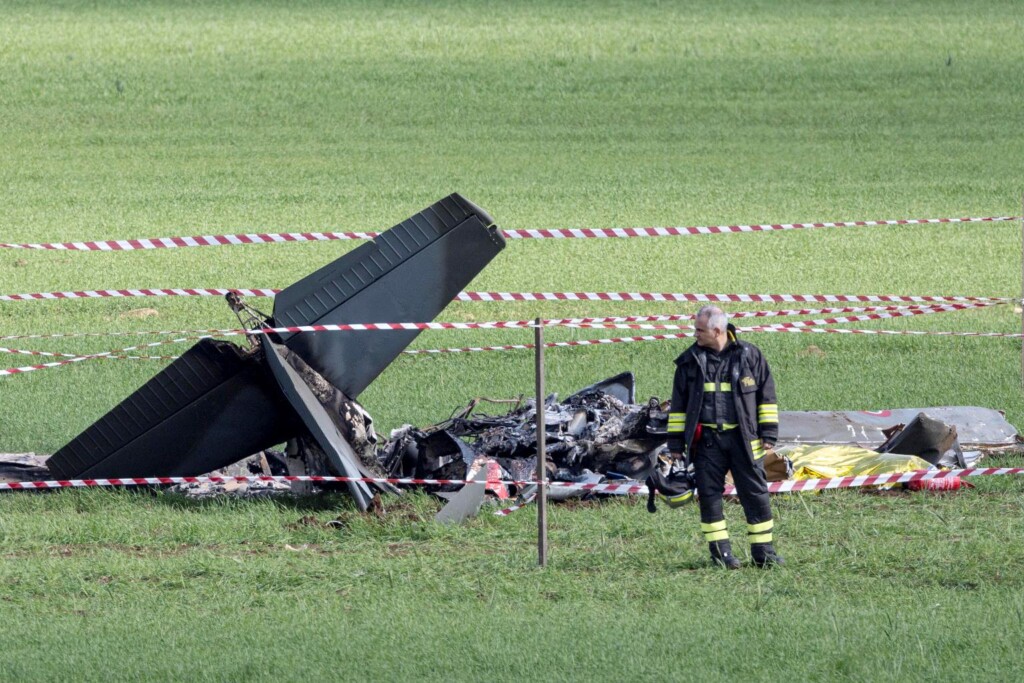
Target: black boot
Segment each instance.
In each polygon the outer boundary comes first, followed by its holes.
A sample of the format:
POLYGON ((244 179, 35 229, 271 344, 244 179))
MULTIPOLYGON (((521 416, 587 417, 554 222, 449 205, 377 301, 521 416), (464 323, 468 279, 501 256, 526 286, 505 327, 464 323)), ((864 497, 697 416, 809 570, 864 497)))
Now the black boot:
POLYGON ((709 548, 711 555, 713 565, 731 570, 741 568, 741 562, 731 553, 731 543, 727 540, 719 541, 709 542, 709 548))
POLYGON ((784 565, 784 559, 776 553, 772 543, 755 543, 751 545, 751 557, 754 565, 761 568, 765 568, 771 566, 779 566, 784 565))

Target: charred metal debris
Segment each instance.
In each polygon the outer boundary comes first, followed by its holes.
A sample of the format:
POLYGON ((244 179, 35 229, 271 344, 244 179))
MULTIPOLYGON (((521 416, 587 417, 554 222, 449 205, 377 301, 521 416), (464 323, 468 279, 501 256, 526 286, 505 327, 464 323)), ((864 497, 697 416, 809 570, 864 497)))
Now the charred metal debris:
MULTIPOLYGON (((548 396, 543 407, 545 413, 547 470, 548 480, 575 482, 598 474, 617 479, 644 479, 653 467, 657 456, 665 448, 667 415, 659 401, 653 398, 645 405, 636 405, 633 374, 626 372, 588 387, 559 402, 554 394, 548 396)), ((475 399, 444 422, 422 429, 406 426, 393 432, 378 454, 379 465, 389 476, 441 479, 468 479, 480 466, 481 461, 493 460, 501 469, 501 480, 522 482, 535 480, 537 461, 536 403, 534 399, 519 400, 514 408, 503 415, 490 415, 476 411, 485 399, 475 399)))

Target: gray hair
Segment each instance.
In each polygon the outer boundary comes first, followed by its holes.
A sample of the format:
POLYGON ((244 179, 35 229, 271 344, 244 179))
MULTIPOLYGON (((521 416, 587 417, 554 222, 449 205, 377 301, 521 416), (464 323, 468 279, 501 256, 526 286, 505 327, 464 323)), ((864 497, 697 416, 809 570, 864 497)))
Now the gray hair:
POLYGON ((717 329, 723 332, 727 332, 728 319, 725 313, 719 307, 711 305, 706 305, 699 310, 696 317, 699 320, 704 319, 709 329, 717 329))

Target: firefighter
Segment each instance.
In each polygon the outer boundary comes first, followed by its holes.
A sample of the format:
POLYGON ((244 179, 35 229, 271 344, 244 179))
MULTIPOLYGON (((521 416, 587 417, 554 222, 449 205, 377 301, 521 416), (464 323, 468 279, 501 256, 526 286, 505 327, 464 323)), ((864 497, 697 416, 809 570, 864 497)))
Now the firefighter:
POLYGON ((698 312, 695 322, 695 343, 677 358, 668 423, 668 448, 674 459, 688 457, 693 467, 699 503, 702 531, 715 565, 733 569, 740 568, 740 562, 733 554, 723 510, 723 495, 726 474, 730 470, 747 520, 747 534, 753 563, 760 568, 784 563, 773 547, 773 521, 763 463, 765 452, 773 448, 778 435, 778 409, 773 377, 761 351, 755 345, 736 339, 735 330, 719 307, 705 306, 698 312))

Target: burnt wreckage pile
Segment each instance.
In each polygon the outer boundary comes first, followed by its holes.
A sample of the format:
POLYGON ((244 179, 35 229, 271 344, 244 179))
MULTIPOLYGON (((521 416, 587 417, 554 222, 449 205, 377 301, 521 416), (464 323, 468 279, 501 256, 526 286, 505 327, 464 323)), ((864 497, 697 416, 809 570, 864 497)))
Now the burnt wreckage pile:
MULTIPOLYGON (((579 391, 559 403, 554 395, 548 396, 544 404, 547 476, 548 480, 576 482, 601 480, 599 474, 622 479, 645 479, 655 464, 658 453, 665 449, 667 416, 656 398, 644 405, 635 405, 634 376, 630 373, 623 373, 579 391)), ((535 480, 537 462, 536 401, 528 400, 501 417, 474 413, 475 401, 446 421, 421 430, 407 426, 395 432, 378 456, 381 467, 391 476, 444 479, 469 479, 483 460, 493 460, 501 467, 502 478, 521 482, 535 480)))
MULTIPOLYGON (((416 330, 364 332, 346 331, 253 334, 249 349, 225 341, 203 340, 54 454, 46 463, 52 475, 62 479, 202 475, 286 441, 301 444, 303 451, 289 466, 289 474, 333 474, 352 477, 381 477, 374 454, 371 421, 354 400, 420 333, 416 330)), ((422 322, 433 319, 506 245, 488 213, 454 193, 283 290, 276 298, 270 318, 230 296, 229 303, 251 329, 329 324, 422 322)), ((373 488, 391 490, 390 486, 353 482, 347 485, 360 508, 365 510, 374 496, 373 488)))

